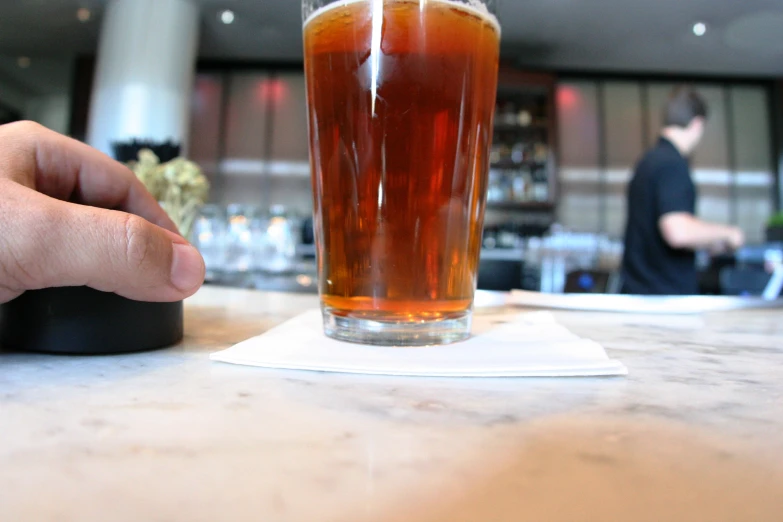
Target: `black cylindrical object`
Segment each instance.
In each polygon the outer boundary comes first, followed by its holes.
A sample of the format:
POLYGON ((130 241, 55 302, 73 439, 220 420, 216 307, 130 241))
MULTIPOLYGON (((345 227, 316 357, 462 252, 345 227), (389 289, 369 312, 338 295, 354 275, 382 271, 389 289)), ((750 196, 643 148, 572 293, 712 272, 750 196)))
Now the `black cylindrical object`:
POLYGON ((170 346, 179 342, 183 336, 183 302, 153 303, 130 300, 111 293, 102 292, 85 287, 69 287, 29 291, 14 300, 0 306, 0 348, 5 350, 82 355, 116 354, 150 350, 170 346))

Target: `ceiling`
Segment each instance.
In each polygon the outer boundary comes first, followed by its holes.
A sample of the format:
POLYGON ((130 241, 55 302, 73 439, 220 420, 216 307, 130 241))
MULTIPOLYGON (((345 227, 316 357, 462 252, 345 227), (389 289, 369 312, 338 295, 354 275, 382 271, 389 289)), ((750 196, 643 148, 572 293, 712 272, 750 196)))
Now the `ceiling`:
MULTIPOLYGON (((587 70, 757 76, 783 76, 783 0, 499 0, 498 17, 503 28, 503 54, 523 66, 550 68, 562 70, 587 70), (691 29, 696 21, 706 21, 709 31, 702 37, 694 36, 691 29)), ((65 60, 77 54, 95 52, 99 33, 100 15, 108 0, 0 0, 0 77, 21 88, 28 87, 41 91, 53 87, 59 74, 56 67, 41 67, 49 61, 65 60), (91 9, 94 17, 85 24, 76 20, 76 11, 80 6, 91 9), (22 70, 16 65, 17 57, 22 55, 31 57, 31 67, 22 70)), ((297 61, 301 59, 301 25, 299 0, 193 0, 202 6, 202 34, 200 54, 203 58, 225 59, 297 61), (231 25, 222 25, 217 14, 225 8, 235 10, 237 20, 231 25)))

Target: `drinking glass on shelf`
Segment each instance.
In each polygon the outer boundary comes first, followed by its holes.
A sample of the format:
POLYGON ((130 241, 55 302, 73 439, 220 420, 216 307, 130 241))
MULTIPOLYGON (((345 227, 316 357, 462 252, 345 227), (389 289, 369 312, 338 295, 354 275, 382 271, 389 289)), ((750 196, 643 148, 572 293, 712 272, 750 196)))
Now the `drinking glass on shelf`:
POLYGON ((296 248, 298 243, 297 234, 297 223, 293 216, 287 212, 285 208, 279 205, 274 205, 268 214, 260 222, 260 235, 256 244, 258 249, 254 256, 256 260, 256 268, 263 272, 279 274, 289 272, 294 269, 296 258, 296 248))
POLYGON ((197 218, 194 222, 191 237, 193 243, 203 256, 206 268, 206 281, 212 281, 218 279, 220 273, 224 270, 225 255, 226 230, 227 226, 225 209, 221 206, 210 204, 202 207, 197 218))
POLYGON ((259 233, 258 213, 253 206, 240 204, 230 204, 227 208, 227 228, 225 238, 225 253, 224 270, 230 274, 239 274, 248 272, 253 269, 255 260, 254 251, 254 242, 259 233))
POLYGON ((305 68, 314 195, 315 236, 319 262, 319 287, 326 335, 342 340, 383 345, 422 345, 451 343, 469 337, 483 223, 497 84, 500 27, 491 12, 496 0, 430 0, 422 3, 403 0, 303 0, 305 68))

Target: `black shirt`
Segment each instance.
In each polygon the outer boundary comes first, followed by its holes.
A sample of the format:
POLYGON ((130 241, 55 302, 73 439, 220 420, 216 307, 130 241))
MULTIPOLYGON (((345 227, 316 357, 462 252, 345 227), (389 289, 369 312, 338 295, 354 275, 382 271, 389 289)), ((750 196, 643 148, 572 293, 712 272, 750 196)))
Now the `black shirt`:
POLYGON ((627 196, 628 207, 622 275, 624 293, 644 295, 693 295, 699 293, 694 251, 671 248, 665 241, 659 229, 659 219, 667 213, 680 212, 695 214, 696 189, 690 175, 689 164, 672 143, 661 137, 656 146, 645 154, 636 167, 634 175, 628 187, 627 196))

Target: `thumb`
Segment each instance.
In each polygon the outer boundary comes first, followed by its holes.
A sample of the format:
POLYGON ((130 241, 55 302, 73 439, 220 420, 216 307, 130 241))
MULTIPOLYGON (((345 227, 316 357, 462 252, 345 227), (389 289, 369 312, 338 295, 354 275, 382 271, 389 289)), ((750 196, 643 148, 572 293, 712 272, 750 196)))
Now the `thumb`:
POLYGON ((203 284, 205 268, 203 260, 198 251, 181 237, 132 214, 61 202, 36 193, 35 198, 46 199, 28 207, 21 220, 16 220, 19 230, 24 232, 14 244, 15 265, 23 270, 17 278, 23 285, 22 290, 59 286, 89 286, 98 290, 115 293, 131 299, 150 301, 176 301, 192 295, 203 284))

